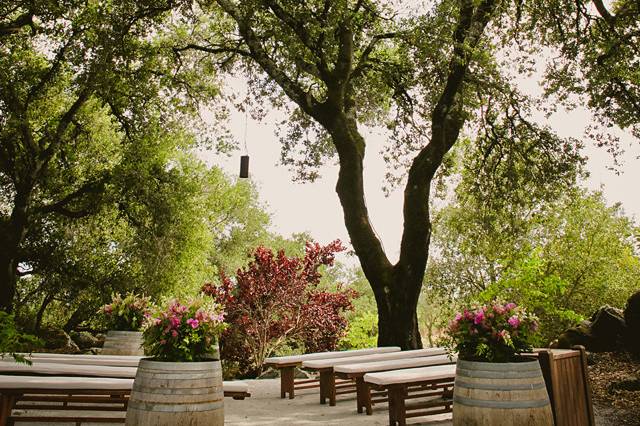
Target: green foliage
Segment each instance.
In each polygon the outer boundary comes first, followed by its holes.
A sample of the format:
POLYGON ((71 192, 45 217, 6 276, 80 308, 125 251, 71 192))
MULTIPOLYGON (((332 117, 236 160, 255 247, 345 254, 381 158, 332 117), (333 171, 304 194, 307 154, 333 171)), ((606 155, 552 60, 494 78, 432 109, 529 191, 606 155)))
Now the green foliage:
POLYGON ((148 318, 143 334, 143 345, 146 355, 160 361, 177 362, 193 362, 219 359, 217 340, 225 327, 223 320, 224 316, 220 307, 209 298, 193 298, 184 304, 176 300, 170 301, 166 307, 155 311, 152 316, 148 318))
POLYGON ((620 206, 607 207, 601 193, 592 193, 578 189, 569 189, 555 199, 539 200, 517 206, 506 205, 502 208, 489 211, 470 208, 476 205, 472 193, 458 203, 442 210, 435 225, 435 244, 443 248, 437 258, 432 259, 427 277, 431 286, 459 299, 488 301, 496 297, 514 300, 542 318, 542 344, 546 344, 567 326, 582 318, 590 316, 601 305, 623 306, 626 299, 640 283, 640 264, 636 244, 638 229, 633 222, 624 216, 620 206))
POLYGON ((346 336, 340 341, 339 346, 341 350, 369 348, 377 346, 378 330, 378 316, 376 312, 370 311, 358 312, 356 309, 356 314, 351 317, 347 331, 346 336))
POLYGON ((30 361, 17 352, 31 351, 34 347, 40 346, 41 342, 37 337, 20 332, 16 327, 13 315, 0 311, 0 357, 3 358, 7 355, 10 355, 17 362, 30 364, 30 361))
POLYGON ((146 317, 150 312, 151 307, 149 298, 139 296, 133 293, 129 293, 123 298, 118 292, 112 296, 111 303, 103 306, 99 311, 103 316, 105 324, 109 330, 126 331, 139 331, 146 317))
POLYGON ((497 298, 511 300, 519 305, 524 306, 540 318, 541 322, 541 340, 536 341, 535 344, 545 346, 559 335, 564 330, 584 319, 583 316, 566 307, 562 302, 572 296, 569 294, 570 286, 569 282, 555 275, 546 272, 548 266, 541 257, 539 252, 534 252, 531 257, 519 262, 507 271, 500 280, 492 284, 477 297, 481 301, 487 303, 497 298))

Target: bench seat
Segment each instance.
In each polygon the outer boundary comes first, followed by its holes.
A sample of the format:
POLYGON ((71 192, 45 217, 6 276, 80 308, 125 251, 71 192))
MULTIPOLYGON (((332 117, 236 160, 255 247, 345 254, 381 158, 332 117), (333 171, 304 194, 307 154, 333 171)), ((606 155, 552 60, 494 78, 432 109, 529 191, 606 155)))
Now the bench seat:
MULTIPOLYGON (((367 386, 374 389, 387 392, 389 407, 389 425, 406 425, 406 418, 411 417, 425 416, 451 412, 453 403, 453 390, 456 368, 455 364, 426 367, 370 373, 364 374, 364 381, 367 386), (408 400, 429 398, 419 403, 407 404, 408 400)), ((367 401, 370 406, 371 401, 367 401)))
POLYGON ((325 404, 328 398, 330 406, 335 406, 337 395, 357 392, 356 387, 356 383, 350 379, 345 382, 336 382, 336 378, 334 372, 334 368, 339 365, 359 363, 363 363, 423 357, 428 357, 442 355, 446 353, 445 348, 429 348, 427 349, 421 349, 369 355, 318 360, 309 360, 302 363, 302 368, 313 370, 319 372, 320 378, 320 403, 325 404))
POLYGON ((371 348, 343 351, 321 352, 298 355, 275 357, 270 357, 265 359, 264 365, 279 370, 281 382, 281 398, 285 398, 288 395, 291 400, 295 397, 295 390, 320 387, 317 379, 309 379, 296 381, 294 375, 296 367, 301 367, 304 361, 336 358, 355 357, 365 355, 387 353, 400 351, 401 347, 377 347, 371 348))
POLYGON ((334 373, 337 378, 344 379, 350 379, 355 381, 357 397, 356 396, 357 412, 362 413, 366 408, 366 414, 371 416, 373 402, 385 401, 387 399, 372 400, 371 389, 364 381, 364 375, 368 373, 395 370, 441 365, 452 364, 456 363, 457 357, 446 355, 437 355, 433 356, 391 360, 373 362, 350 364, 338 365, 334 367, 334 373))

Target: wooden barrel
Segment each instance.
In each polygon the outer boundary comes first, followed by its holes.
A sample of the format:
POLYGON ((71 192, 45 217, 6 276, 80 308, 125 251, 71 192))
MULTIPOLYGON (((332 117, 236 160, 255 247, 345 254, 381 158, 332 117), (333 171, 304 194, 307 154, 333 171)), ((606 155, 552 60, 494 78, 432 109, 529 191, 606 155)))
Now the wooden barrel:
POLYGON ((126 425, 133 426, 165 426, 184 425, 197 426, 201 425, 214 426, 224 424, 224 396, 222 382, 222 373, 220 361, 196 362, 164 362, 142 359, 138 368, 128 406, 126 417, 126 425))
POLYGON ((529 426, 553 426, 553 417, 549 399, 541 369, 537 360, 533 361, 506 363, 493 363, 458 360, 457 363, 453 402, 453 426, 510 426, 514 425, 529 426))
POLYGON ((136 355, 141 356, 145 354, 142 348, 142 332, 126 331, 108 331, 101 353, 103 355, 136 355))

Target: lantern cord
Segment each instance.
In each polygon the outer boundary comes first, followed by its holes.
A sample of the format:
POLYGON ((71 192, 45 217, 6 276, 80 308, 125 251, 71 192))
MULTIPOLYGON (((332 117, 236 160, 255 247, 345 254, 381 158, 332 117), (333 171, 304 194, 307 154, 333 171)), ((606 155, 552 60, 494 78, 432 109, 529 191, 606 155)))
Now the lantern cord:
POLYGON ((247 110, 245 107, 244 134, 244 142, 243 140, 244 146, 244 151, 247 156, 248 154, 247 140, 247 136, 248 120, 247 110))

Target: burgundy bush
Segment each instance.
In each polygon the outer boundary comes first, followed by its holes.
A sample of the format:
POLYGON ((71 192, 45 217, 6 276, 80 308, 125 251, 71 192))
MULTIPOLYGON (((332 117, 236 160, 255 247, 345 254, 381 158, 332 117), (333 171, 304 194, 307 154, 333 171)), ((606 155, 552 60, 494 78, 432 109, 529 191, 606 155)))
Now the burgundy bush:
POLYGON ((205 284, 202 290, 224 306, 227 321, 230 325, 221 338, 222 359, 238 362, 242 375, 253 375, 261 372, 264 359, 286 344, 301 347, 307 352, 333 350, 345 332, 348 324, 343 313, 354 308, 350 301, 358 295, 355 291, 338 286, 335 292, 322 291, 317 288, 321 277, 319 270, 322 265, 333 266, 335 253, 345 250, 340 241, 337 240, 325 246, 307 242, 304 258, 287 257, 281 249, 276 255, 271 249, 260 246, 254 250, 252 262, 246 267, 237 271, 235 281, 221 273, 221 285, 205 284))

